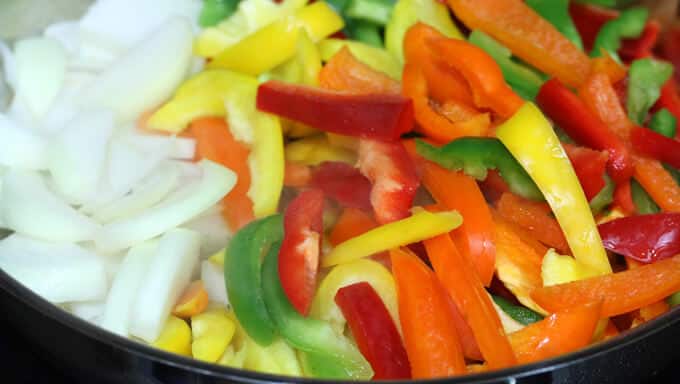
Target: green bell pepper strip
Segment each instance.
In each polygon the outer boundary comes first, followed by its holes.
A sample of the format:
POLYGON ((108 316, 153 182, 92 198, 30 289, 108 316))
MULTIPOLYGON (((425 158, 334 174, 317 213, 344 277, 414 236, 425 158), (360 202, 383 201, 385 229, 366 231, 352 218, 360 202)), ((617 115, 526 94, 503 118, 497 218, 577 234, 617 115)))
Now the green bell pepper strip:
POLYGON ((569 12, 569 0, 526 0, 526 4, 554 26, 560 32, 580 49, 583 50, 583 44, 579 33, 574 24, 569 12))
POLYGON ((676 135, 677 129, 677 120, 674 115, 664 108, 655 113, 651 118, 649 124, 649 128, 660 134, 673 139, 676 135))
POLYGON ((676 293, 668 297, 666 301, 670 307, 675 307, 679 305, 680 305, 680 292, 676 292, 676 293))
POLYGON ((267 310, 261 280, 261 268, 262 258, 271 249, 274 242, 279 241, 283 238, 283 224, 281 215, 274 215, 252 222, 243 228, 234 236, 225 252, 224 266, 225 284, 234 312, 240 323, 251 338, 260 345, 265 346, 269 345, 275 340, 275 324, 267 310))
POLYGON ((346 16, 355 19, 369 21, 383 27, 389 20, 395 1, 393 0, 351 0, 344 12, 346 16))
POLYGON ((473 30, 469 37, 469 42, 482 49, 496 61, 500 68, 506 81, 510 84, 514 91, 520 95, 524 100, 534 100, 545 80, 534 71, 528 67, 512 60, 512 54, 510 50, 498 42, 490 36, 479 30, 473 30))
POLYGON ((343 335, 337 334, 327 322, 312 318, 306 318, 296 311, 288 299, 281 285, 278 272, 278 254, 280 243, 276 243, 270 249, 265 259, 262 271, 262 285, 266 307, 280 334, 288 343, 308 355, 303 362, 313 373, 333 379, 355 380, 370 379, 373 375, 373 370, 356 346, 343 335))
POLYGON ((649 110, 656 102, 659 98, 661 88, 673 74, 673 66, 669 63, 647 58, 636 60, 631 64, 629 71, 628 92, 626 103, 629 118, 637 125, 642 125, 646 118, 649 110))
POLYGON ((216 25, 221 21, 233 14, 236 10, 239 2, 239 0, 204 0, 203 6, 199 18, 199 25, 202 27, 210 27, 216 25))
POLYGON ((380 31, 380 27, 375 23, 363 20, 359 20, 347 19, 346 24, 346 30, 348 33, 350 38, 378 48, 383 48, 383 39, 380 31))
POLYGON ((618 61, 621 61, 617 53, 621 46, 621 40, 624 38, 636 38, 640 36, 645 27, 649 12, 646 8, 638 7, 634 7, 621 12, 617 18, 609 21, 602 26, 595 39, 591 53, 591 57, 600 57, 603 49, 605 51, 618 61))
POLYGON ((631 180, 631 191, 633 202, 636 208, 638 214, 650 214, 659 213, 660 209, 657 205, 638 182, 634 180, 631 180))
POLYGON ((602 210, 613 202, 613 196, 615 189, 615 185, 609 176, 605 174, 604 176, 605 180, 605 186, 597 195, 593 197, 589 203, 591 210, 594 214, 600 213, 602 210))
POLYGON ((544 317, 540 314, 526 307, 522 306, 515 305, 503 298, 495 295, 491 295, 493 300, 503 311, 513 319, 523 325, 528 325, 534 323, 543 319, 544 317))
POLYGON ((423 157, 436 163, 445 168, 453 170, 462 170, 468 175, 480 180, 485 180, 488 169, 497 169, 502 177, 508 184, 511 191, 526 198, 534 200, 544 200, 542 193, 528 174, 502 143, 498 139, 483 137, 463 137, 450 142, 442 147, 436 147, 421 140, 416 140, 416 150, 423 157))

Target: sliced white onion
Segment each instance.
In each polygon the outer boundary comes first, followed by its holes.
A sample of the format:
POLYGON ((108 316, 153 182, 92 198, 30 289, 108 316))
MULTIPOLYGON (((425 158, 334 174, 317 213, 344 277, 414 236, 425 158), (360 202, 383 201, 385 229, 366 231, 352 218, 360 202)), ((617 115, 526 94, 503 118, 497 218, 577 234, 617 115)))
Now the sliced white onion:
POLYGON ((209 260, 205 260, 201 262, 201 279, 207 292, 210 301, 228 306, 229 302, 226 289, 224 274, 222 268, 209 260))
POLYGON ((137 148, 150 153, 167 152, 170 159, 185 160, 192 160, 195 154, 196 142, 194 139, 174 136, 164 136, 133 133, 129 133, 121 137, 123 140, 137 148))
POLYGON ((123 336, 128 336, 129 332, 129 325, 132 308, 140 287, 148 271, 151 261, 155 255, 158 247, 158 241, 149 241, 131 248, 122 263, 119 270, 114 279, 105 303, 105 307, 100 325, 105 329, 123 336))
POLYGON ((19 126, 14 122, 0 113, 0 165, 17 168, 36 170, 45 169, 48 163, 46 152, 47 146, 47 141, 43 138, 27 129, 19 126))
POLYGON ((8 85, 14 90, 16 90, 16 65, 15 58, 13 53, 9 47, 4 41, 0 40, 0 58, 2 58, 2 65, 4 72, 4 77, 8 85))
POLYGON ((90 219, 78 212, 48 189, 42 177, 37 173, 12 169, 3 176, 3 188, 0 214, 2 215, 6 225, 14 231, 47 241, 83 241, 92 239, 98 229, 98 225, 90 219))
POLYGON ((47 112, 61 89, 66 74, 67 58, 66 51, 57 40, 46 38, 29 38, 18 42, 15 47, 16 81, 16 97, 25 100, 30 110, 36 119, 42 118, 47 112))
POLYGON ((108 144, 114 129, 114 118, 111 112, 104 110, 94 110, 78 114, 76 119, 70 122, 51 142, 49 146, 49 168, 58 191, 74 203, 80 203, 92 200, 97 194, 104 168, 108 144))
POLYGON ((113 202, 100 207, 96 207, 91 216, 99 222, 104 223, 137 214, 146 209, 158 203, 177 187, 179 180, 179 169, 173 164, 168 163, 162 166, 147 179, 129 194, 113 202))
MULTIPOLYGON (((164 23, 149 36, 114 63, 99 76, 93 85, 84 90, 80 99, 83 106, 107 108, 115 112, 120 122, 132 122, 143 112, 157 106, 170 97, 175 89, 186 76, 191 62, 193 35, 190 24, 184 19, 172 18, 164 23)), ((135 25, 126 20, 123 25, 135 25)), ((119 23, 118 29, 123 29, 119 23)))
POLYGON ((192 271, 198 262, 200 239, 198 233, 184 229, 173 229, 164 234, 159 242, 157 251, 150 264, 146 275, 141 285, 132 310, 129 330, 131 334, 151 343, 157 339, 165 322, 173 307, 185 287, 189 284, 192 271))
POLYGON ((191 221, 186 223, 181 227, 197 231, 201 236, 201 257, 208 257, 212 255, 216 252, 226 247, 227 244, 233 235, 224 220, 219 206, 215 206, 216 209, 210 209, 191 221))
POLYGON ((131 47, 138 43, 170 17, 175 16, 181 16, 189 20, 197 20, 203 2, 195 0, 104 0, 94 2, 80 21, 83 40, 90 42, 95 45, 121 49, 131 47))
POLYGON ((0 268, 41 296, 54 303, 61 303, 79 301, 92 301, 105 299, 108 287, 106 273, 101 257, 72 243, 58 243, 46 242, 20 235, 13 234, 0 242, 0 268))
POLYGON ((98 301, 93 301, 77 302, 69 303, 67 307, 70 312, 76 316, 84 320, 92 322, 96 324, 99 320, 104 312, 105 304, 104 300, 96 300, 98 301))
POLYGON ((50 25, 45 29, 44 34, 45 37, 53 39, 59 42, 67 52, 70 57, 77 55, 80 44, 80 27, 78 21, 67 21, 63 22, 58 22, 50 25))
POLYGON ((63 86, 52 107, 37 127, 41 131, 48 135, 52 135, 64 129, 69 123, 77 118, 80 111, 79 104, 76 99, 80 96, 81 89, 93 82, 96 76, 88 72, 78 71, 69 71, 66 76, 63 86))
POLYGON ((113 251, 123 249, 161 234, 190 220, 215 204, 227 194, 233 187, 236 181, 236 175, 229 169, 208 160, 202 160, 200 163, 203 173, 201 180, 186 186, 171 195, 161 203, 152 208, 131 217, 115 221, 103 227, 95 236, 95 242, 100 249, 113 251))

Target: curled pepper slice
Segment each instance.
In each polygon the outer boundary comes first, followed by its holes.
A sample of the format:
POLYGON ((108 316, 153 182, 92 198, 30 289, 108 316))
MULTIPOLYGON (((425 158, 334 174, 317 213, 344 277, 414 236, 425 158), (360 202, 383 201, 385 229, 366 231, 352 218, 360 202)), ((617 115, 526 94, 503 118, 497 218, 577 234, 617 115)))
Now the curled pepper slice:
POLYGON ((633 259, 642 263, 650 263, 670 257, 680 253, 680 213, 660 213, 658 214, 631 216, 613 220, 599 225, 598 229, 602 237, 605 248, 633 259))

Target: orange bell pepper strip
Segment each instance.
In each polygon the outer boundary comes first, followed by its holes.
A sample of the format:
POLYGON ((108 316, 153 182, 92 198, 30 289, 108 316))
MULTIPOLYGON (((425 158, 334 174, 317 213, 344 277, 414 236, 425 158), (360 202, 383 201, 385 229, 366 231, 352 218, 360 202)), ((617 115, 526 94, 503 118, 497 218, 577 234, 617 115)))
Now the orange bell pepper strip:
POLYGON ((531 296, 540 306, 549 311, 555 312, 594 301, 603 300, 601 318, 610 317, 633 311, 659 301, 680 290, 680 255, 665 259, 634 269, 609 275, 605 275, 558 285, 539 288, 533 291, 531 296))
POLYGON ((320 86, 327 89, 363 93, 380 93, 401 94, 401 87, 399 83, 382 72, 377 71, 354 57, 347 47, 344 47, 332 57, 321 70, 318 76, 320 86))
POLYGON ((634 155, 634 173, 633 177, 638 181, 646 192, 651 196, 654 201, 662 210, 670 212, 680 212, 680 188, 675 180, 672 176, 662 165, 659 161, 634 155))
POLYGON ((284 170, 284 186, 298 188, 308 186, 312 176, 312 171, 309 166, 293 162, 286 162, 284 170))
POLYGON ((569 253, 569 247, 561 228, 555 219, 551 215, 551 209, 546 203, 530 201, 508 192, 503 194, 498 201, 496 206, 498 214, 506 220, 515 224, 531 233, 538 241, 563 253, 569 253))
MULTIPOLYGON (((670 308, 666 300, 661 300, 647 306, 640 308, 638 312, 634 317, 633 322, 633 327, 653 319, 667 312, 670 308)), ((625 258, 628 269, 636 269, 642 267, 644 264, 630 258, 625 258)))
POLYGON ((466 370, 462 349, 457 332, 452 320, 449 305, 445 292, 436 278, 428 268, 416 256, 399 249, 390 251, 392 265, 397 291, 399 315, 407 354, 411 365, 413 379, 421 379, 452 376, 464 374, 466 370))
POLYGON ((615 84, 626 77, 628 72, 627 68, 615 60, 613 58, 611 55, 603 55, 603 56, 591 59, 592 73, 603 73, 608 77, 611 84, 615 84))
POLYGON ((448 4, 458 18, 471 29, 479 29, 491 36, 510 49, 514 55, 545 73, 558 78, 564 83, 571 86, 577 86, 584 82, 590 71, 590 61, 584 52, 579 49, 546 20, 536 13, 521 0, 448 0, 448 4))
POLYGON ((246 146, 238 142, 232 135, 224 118, 208 117, 195 120, 190 124, 190 131, 196 139, 196 155, 198 159, 205 158, 221 164, 235 172, 238 177, 235 187, 223 198, 223 215, 232 230, 236 231, 244 226, 254 219, 253 204, 247 194, 250 186, 251 177, 248 162, 250 151, 246 146))
POLYGON ((378 223, 367 213, 357 208, 345 208, 338 219, 329 236, 329 242, 334 246, 352 238, 360 235, 374 228, 378 227, 378 223))
POLYGON ((479 108, 488 108, 495 112, 503 118, 509 118, 524 104, 524 100, 516 94, 505 81, 503 74, 499 66, 493 58, 480 48, 463 40, 443 38, 428 41, 439 63, 459 72, 467 82, 471 89, 475 106, 479 108))
POLYGON ((555 313, 540 321, 529 325, 524 328, 509 335, 509 339, 519 363, 524 364, 542 360, 571 352, 586 346, 590 343, 599 320, 602 304, 599 302, 589 303, 555 313))
POLYGON ((177 302, 172 312, 172 314, 178 317, 186 319, 201 313, 207 308, 209 301, 208 293, 204 286, 203 282, 200 280, 196 280, 188 286, 177 302))
POLYGON ((515 357, 506 337, 499 318, 487 293, 478 277, 470 260, 459 252, 449 236, 445 234, 424 241, 428 256, 437 276, 460 309, 465 315, 474 334, 483 357, 490 368, 498 369, 510 366, 515 364, 515 357))
POLYGON ((405 147, 420 169, 422 183, 438 204, 448 210, 457 210, 463 217, 463 223, 451 233, 453 239, 461 253, 472 262, 482 283, 486 286, 490 284, 494 273, 495 263, 494 227, 491 212, 475 180, 461 172, 449 171, 416 155, 414 141, 404 141, 405 147))
POLYGON ((438 142, 446 143, 460 137, 469 136, 482 136, 489 130, 490 120, 488 114, 477 113, 469 107, 459 105, 459 111, 464 112, 464 116, 459 115, 452 119, 435 109, 429 95, 428 83, 422 69, 413 63, 407 63, 403 69, 402 80, 403 94, 413 100, 415 118, 418 124, 416 130, 438 142))

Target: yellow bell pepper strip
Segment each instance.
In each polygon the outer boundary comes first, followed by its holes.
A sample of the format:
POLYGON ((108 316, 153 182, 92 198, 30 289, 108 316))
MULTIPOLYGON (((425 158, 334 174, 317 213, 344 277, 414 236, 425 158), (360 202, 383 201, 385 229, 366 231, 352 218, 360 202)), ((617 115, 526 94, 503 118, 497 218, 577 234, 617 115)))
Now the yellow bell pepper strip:
POLYGON ((295 55, 289 60, 271 71, 271 77, 288 82, 317 86, 318 84, 318 76, 322 66, 320 52, 317 45, 314 43, 306 30, 302 27, 297 41, 295 55))
POLYGON ((249 162, 251 182, 248 194, 253 203, 253 213, 257 219, 276 212, 283 183, 284 163, 283 138, 279 119, 271 115, 258 111, 255 106, 258 83, 255 78, 226 70, 209 70, 202 72, 188 80, 177 90, 173 98, 165 104, 150 117, 146 125, 151 129, 174 133, 178 133, 185 129, 191 121, 202 116, 212 116, 221 117, 226 116, 229 128, 234 138, 250 147, 251 153, 249 162))
POLYGON ((318 318, 329 322, 338 333, 342 333, 345 328, 346 321, 340 309, 334 300, 335 295, 340 288, 362 281, 368 282, 376 291, 385 305, 396 326, 400 331, 395 283, 390 271, 380 263, 369 259, 361 259, 335 266, 321 282, 318 287, 310 312, 311 317, 318 318))
POLYGON ((194 54, 205 58, 213 57, 228 47, 235 44, 244 38, 273 22, 286 16, 290 15, 307 4, 307 0, 285 0, 280 3, 269 0, 241 0, 236 11, 228 18, 222 21, 214 27, 204 28, 194 42, 194 54))
POLYGON ((191 328, 193 341, 191 345, 192 355, 196 359, 212 363, 217 362, 224 353, 232 339, 234 335, 236 327, 234 321, 230 319, 225 309, 219 308, 209 310, 205 312, 191 317, 191 328))
POLYGON ((404 56, 403 43, 406 32, 410 27, 419 22, 430 25, 441 33, 446 37, 453 38, 462 39, 463 35, 456 26, 450 16, 449 11, 445 5, 436 0, 398 0, 394 6, 391 14, 390 19, 385 27, 385 46, 387 50, 402 63, 404 63, 404 56))
POLYGON ((354 165, 357 159, 357 153, 348 149, 336 146, 330 144, 326 135, 317 135, 290 142, 285 148, 285 157, 286 161, 292 162, 305 165, 318 165, 324 162, 342 162, 354 165))
POLYGON ((583 264, 578 262, 573 257, 558 254, 554 249, 549 249, 543 258, 541 268, 541 277, 543 282, 543 286, 549 286, 561 284, 584 279, 597 275, 583 264))
POLYGON ((385 50, 362 43, 354 41, 332 38, 321 40, 318 46, 320 51, 322 60, 325 62, 329 61, 333 56, 343 48, 347 47, 352 54, 360 61, 366 64, 376 70, 384 73, 392 78, 397 80, 401 79, 402 66, 394 56, 385 50))
POLYGON ((258 75, 270 70, 283 63, 294 55, 301 27, 307 31, 311 39, 316 42, 342 29, 344 25, 342 18, 323 1, 306 6, 299 10, 293 15, 274 22, 250 35, 216 55, 206 66, 211 69, 218 68, 228 69, 252 75, 258 75))
POLYGON ((280 281, 278 271, 280 243, 272 246, 264 260, 262 275, 262 286, 267 309, 276 326, 278 331, 285 340, 293 346, 304 352, 314 355, 315 364, 319 373, 325 373, 333 376, 324 375, 324 377, 345 380, 353 379, 357 380, 369 379, 374 375, 370 365, 361 354, 356 346, 341 334, 336 334, 327 322, 309 317, 303 317, 292 305, 286 296, 280 281))
POLYGON ((410 217, 380 226, 361 235, 348 240, 338 245, 322 259, 322 266, 327 267, 352 261, 377 253, 424 240, 444 233, 448 233, 462 224, 462 218, 458 212, 454 211, 437 212, 433 213, 423 210, 419 210, 410 217))
POLYGON ((526 103, 514 116, 499 127, 496 133, 498 137, 534 180, 550 205, 563 231, 576 260, 593 269, 599 274, 611 273, 611 268, 586 198, 573 168, 549 122, 534 104, 526 103))
POLYGON ((165 351, 191 357, 191 330, 188 324, 183 320, 174 316, 170 316, 167 320, 157 340, 150 345, 165 351))

